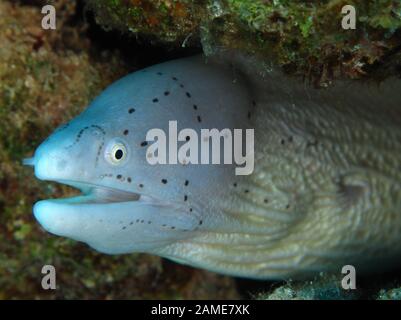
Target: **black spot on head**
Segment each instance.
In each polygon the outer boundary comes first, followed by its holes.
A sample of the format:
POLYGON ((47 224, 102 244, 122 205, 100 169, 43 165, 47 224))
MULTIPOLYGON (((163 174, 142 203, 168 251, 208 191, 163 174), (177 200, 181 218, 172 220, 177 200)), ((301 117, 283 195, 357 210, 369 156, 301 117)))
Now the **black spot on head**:
POLYGON ((191 96, 192 95, 188 92, 186 92, 186 95, 189 99, 191 96))
POLYGON ((188 137, 187 135, 185 139, 187 140, 185 141, 187 141, 191 140, 190 139, 189 135, 188 137))
POLYGON ((158 98, 154 98, 152 101, 154 102, 152 103, 157 103, 159 101, 158 98))
POLYGON ((117 179, 121 179, 122 177, 121 173, 120 175, 119 173, 116 177, 117 179))
POLYGON ((127 128, 126 130, 124 130, 123 134, 126 135, 128 135, 129 131, 127 128))
POLYGON ((139 187, 142 188, 145 186, 143 184, 139 184, 139 187))
POLYGON ((167 96, 171 93, 169 91, 165 91, 164 94, 166 96, 167 96))
POLYGON ((134 114, 135 110, 134 108, 130 108, 128 111, 128 113, 132 114, 133 112, 134 114))
POLYGON ((201 118, 198 114, 197 119, 199 123, 201 122, 201 118))
POLYGON ((142 141, 140 145, 143 147, 148 145, 148 142, 147 141, 143 141, 143 143, 142 141))
POLYGON ((128 177, 127 180, 130 184, 132 181, 131 177, 128 177))
POLYGON ((167 179, 163 179, 160 181, 164 184, 167 184, 167 179))
POLYGON ((189 182, 190 181, 186 180, 185 181, 184 185, 187 186, 188 186, 189 182))

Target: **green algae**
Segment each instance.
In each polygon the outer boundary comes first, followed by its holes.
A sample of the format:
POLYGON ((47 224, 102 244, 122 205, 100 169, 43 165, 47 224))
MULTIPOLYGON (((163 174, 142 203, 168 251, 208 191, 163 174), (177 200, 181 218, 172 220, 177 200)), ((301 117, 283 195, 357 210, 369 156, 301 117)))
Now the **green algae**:
MULTIPOLYGON (((301 75, 314 81, 315 85, 326 85, 332 80, 340 77, 355 78, 363 78, 372 74, 391 56, 400 51, 401 45, 401 2, 394 0, 377 0, 373 1, 355 0, 351 1, 335 0, 305 1, 273 0, 230 0, 184 1, 163 0, 153 1, 140 0, 132 1, 87 0, 88 7, 96 13, 98 23, 109 28, 115 28, 129 34, 149 36, 156 41, 160 41, 174 47, 181 46, 184 39, 191 38, 190 45, 199 45, 199 38, 205 54, 211 54, 219 48, 241 49, 267 58, 274 56, 276 60, 288 72, 301 75), (341 9, 346 4, 354 5, 357 11, 357 30, 342 30, 341 25, 342 16, 341 9), (175 14, 177 6, 181 14, 175 14)), ((386 75, 399 74, 396 68, 391 68, 386 75)))

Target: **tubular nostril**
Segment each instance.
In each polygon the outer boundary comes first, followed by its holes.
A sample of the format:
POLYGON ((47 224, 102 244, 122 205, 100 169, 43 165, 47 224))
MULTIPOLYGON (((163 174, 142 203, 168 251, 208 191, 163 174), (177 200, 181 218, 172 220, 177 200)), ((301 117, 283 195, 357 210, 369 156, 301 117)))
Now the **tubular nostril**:
POLYGON ((22 160, 22 164, 25 165, 30 166, 34 166, 35 164, 35 158, 33 157, 29 158, 26 158, 22 160))

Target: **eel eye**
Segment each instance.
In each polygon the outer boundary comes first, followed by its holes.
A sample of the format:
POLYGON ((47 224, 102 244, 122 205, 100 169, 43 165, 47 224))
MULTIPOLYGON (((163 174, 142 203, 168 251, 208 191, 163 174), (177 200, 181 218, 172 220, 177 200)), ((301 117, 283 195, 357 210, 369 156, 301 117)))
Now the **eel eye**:
POLYGON ((106 153, 105 155, 108 162, 114 165, 119 165, 125 162, 126 159, 128 155, 128 153, 127 149, 125 145, 122 141, 116 140, 112 140, 114 141, 111 141, 106 149, 106 153))

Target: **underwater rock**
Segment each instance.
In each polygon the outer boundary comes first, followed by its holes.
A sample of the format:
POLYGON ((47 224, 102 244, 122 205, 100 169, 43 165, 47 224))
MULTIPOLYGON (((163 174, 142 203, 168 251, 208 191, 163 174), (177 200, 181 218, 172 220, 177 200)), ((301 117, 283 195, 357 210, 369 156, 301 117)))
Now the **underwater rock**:
POLYGON ((344 290, 341 286, 341 279, 331 275, 321 274, 312 281, 298 281, 294 282, 290 281, 283 285, 276 288, 271 293, 260 294, 256 296, 256 299, 263 300, 353 300, 359 298, 361 294, 359 290, 344 290))
POLYGON ((384 289, 380 290, 380 291, 377 298, 379 300, 401 300, 401 287, 398 288, 397 288, 386 290, 384 289))
POLYGON ((401 3, 396 0, 369 1, 357 0, 352 2, 357 12, 355 30, 342 30, 341 23, 343 16, 340 9, 349 3, 344 0, 321 1, 245 0, 218 0, 200 1, 183 0, 179 1, 165 0, 152 1, 148 0, 125 1, 121 0, 86 0, 88 7, 96 13, 96 21, 107 29, 116 29, 135 36, 142 35, 174 47, 187 46, 198 46, 200 40, 205 54, 211 54, 220 47, 245 50, 266 58, 274 56, 281 66, 288 72, 301 75, 313 82, 318 86, 328 86, 332 79, 343 77, 352 78, 361 78, 379 73, 381 77, 400 73, 401 57, 400 51, 401 39, 401 3))
POLYGON ((238 298, 233 279, 184 267, 180 268, 160 258, 142 255, 111 256, 96 254, 80 244, 48 236, 38 227, 33 218, 31 204, 38 198, 46 198, 51 195, 65 196, 71 193, 71 189, 44 183, 37 183, 28 170, 22 166, 21 159, 30 155, 34 147, 56 127, 82 111, 89 101, 109 84, 127 72, 119 53, 96 48, 86 34, 87 24, 81 21, 76 22, 76 1, 56 1, 58 31, 46 31, 40 28, 42 16, 40 12, 41 1, 36 1, 40 6, 26 5, 12 1, 0 1, 0 208, 0 299, 45 299, 81 299, 198 298, 238 298), (53 264, 57 271, 57 290, 52 292, 40 289, 41 269, 46 264, 53 264))

